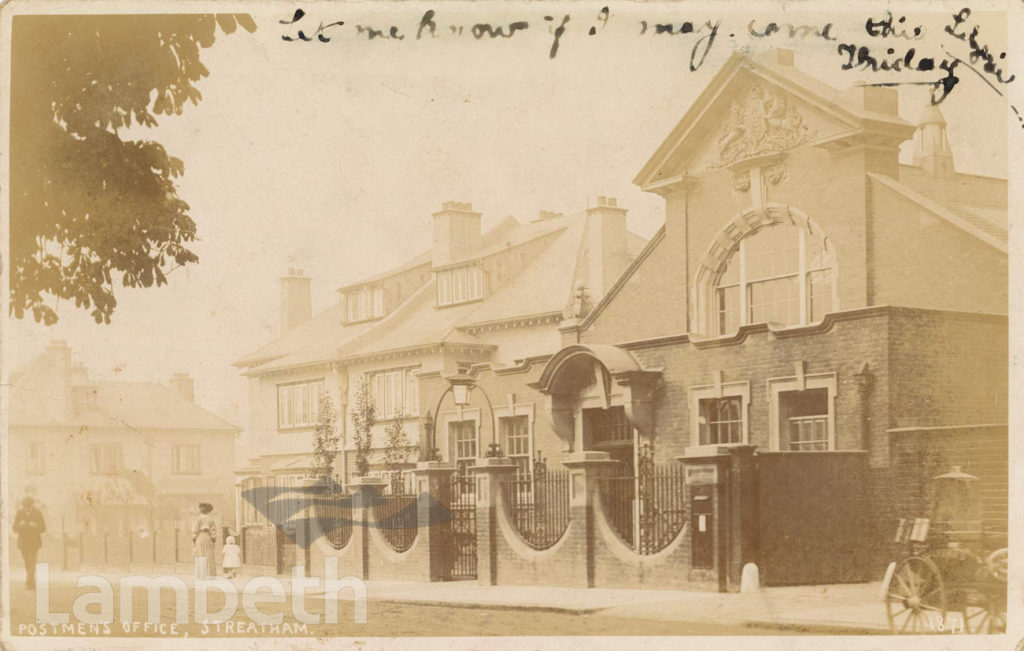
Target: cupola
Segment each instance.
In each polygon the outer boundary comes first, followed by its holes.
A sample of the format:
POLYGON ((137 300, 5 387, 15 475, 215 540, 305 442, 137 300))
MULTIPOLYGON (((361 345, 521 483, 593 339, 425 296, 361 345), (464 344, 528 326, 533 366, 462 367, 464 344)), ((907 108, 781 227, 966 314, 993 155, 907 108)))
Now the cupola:
POLYGON ((941 112, 937 106, 929 104, 922 113, 914 137, 914 147, 913 162, 933 176, 947 178, 952 177, 955 172, 952 153, 949 144, 946 132, 946 122, 941 112))

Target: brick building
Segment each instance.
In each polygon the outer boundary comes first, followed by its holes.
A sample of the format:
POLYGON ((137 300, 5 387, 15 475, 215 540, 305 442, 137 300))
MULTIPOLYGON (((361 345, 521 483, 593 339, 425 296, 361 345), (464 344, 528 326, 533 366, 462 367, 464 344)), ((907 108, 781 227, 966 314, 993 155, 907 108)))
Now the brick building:
MULTIPOLYGON (((899 517, 927 516, 930 479, 956 465, 980 478, 987 528, 1007 531, 1007 290, 1007 186, 1004 180, 957 173, 939 108, 925 107, 916 126, 900 118, 895 90, 861 87, 837 91, 793 67, 790 53, 777 52, 756 61, 737 54, 729 60, 637 175, 635 183, 665 199, 665 224, 601 301, 586 316, 562 324, 563 348, 546 360, 528 359, 513 367, 473 366, 472 373, 490 394, 509 395, 537 409, 533 446, 551 461, 606 452, 626 490, 596 479, 596 532, 577 542, 588 547, 588 585, 678 585, 736 589, 742 564, 756 562, 768 584, 862 580, 880 576, 899 517), (685 496, 686 505, 658 506, 671 481, 685 496), (682 462, 687 480, 652 479, 682 462), (899 164, 899 146, 913 139, 913 165, 899 164), (644 532, 658 517, 670 521, 666 534, 644 532), (694 498, 715 506, 702 514, 694 498)), ((571 582, 563 563, 525 562, 504 541, 498 582, 571 582)), ((422 388, 438 392, 445 384, 439 380, 422 388)))
MULTIPOLYGON (((363 361, 430 346, 442 356, 416 365, 416 393, 419 406, 437 405, 416 427, 433 426, 442 461, 420 465, 417 486, 445 501, 455 520, 443 527, 420 517, 413 543, 369 527, 335 545, 314 546, 313 565, 332 555, 364 578, 476 579, 486 583, 738 589, 742 565, 754 561, 768 584, 856 581, 880 576, 897 520, 927 514, 930 479, 956 464, 980 479, 986 527, 1006 532, 1008 479, 1007 182, 957 172, 940 109, 927 106, 915 125, 901 119, 895 90, 865 87, 836 90, 794 68, 791 53, 777 52, 756 61, 737 53, 727 62, 636 176, 636 184, 665 198, 665 226, 621 269, 573 301, 580 270, 593 266, 593 252, 620 249, 606 230, 568 265, 577 269, 549 309, 536 291, 551 274, 545 266, 524 266, 508 302, 484 299, 482 306, 515 304, 519 320, 553 315, 524 345, 511 345, 504 332, 517 332, 508 317, 471 315, 437 323, 446 310, 433 305, 438 273, 459 266, 427 257, 407 268, 422 269, 426 308, 409 325, 361 330, 347 343, 329 338, 322 369, 373 372, 363 361), (476 477, 470 491, 446 482, 454 469, 476 477), (913 165, 899 164, 899 148, 913 140, 913 165), (454 386, 470 386, 456 406, 454 386), (453 343, 428 333, 437 325, 453 343)), ((267 362, 258 352, 247 363, 253 381, 275 387, 308 356, 267 362)), ((339 332, 335 315, 316 333, 339 332)))
POLYGON ((638 185, 665 198, 666 224, 603 301, 574 327, 563 327, 568 346, 552 358, 537 386, 548 396, 553 413, 572 411, 587 423, 587 393, 558 383, 589 363, 606 382, 603 415, 622 405, 621 417, 633 428, 632 448, 576 429, 574 443, 636 463, 636 451, 649 444, 657 463, 679 458, 690 466, 712 468, 741 451, 754 454, 759 484, 747 526, 755 540, 743 542, 731 569, 755 560, 771 583, 842 580, 873 576, 878 562, 861 554, 892 538, 898 517, 926 516, 929 479, 957 464, 981 479, 986 526, 1007 531, 1007 198, 1005 181, 956 173, 940 109, 927 106, 915 128, 899 118, 895 90, 860 87, 837 92, 795 69, 789 54, 755 62, 736 55, 723 68, 635 178, 638 185), (614 371, 608 345, 637 367, 629 374, 614 371), (913 138, 914 165, 898 164, 899 144, 913 138), (844 567, 838 560, 845 552, 858 559, 844 567), (826 455, 848 460, 833 468, 826 455))

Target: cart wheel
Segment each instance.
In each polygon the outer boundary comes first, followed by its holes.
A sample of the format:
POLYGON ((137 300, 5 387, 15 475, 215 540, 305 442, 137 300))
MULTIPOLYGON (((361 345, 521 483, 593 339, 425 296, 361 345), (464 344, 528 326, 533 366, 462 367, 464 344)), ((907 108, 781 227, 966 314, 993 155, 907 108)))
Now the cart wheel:
POLYGON ((891 630, 898 634, 908 634, 929 632, 946 629, 946 596, 941 574, 937 566, 929 559, 913 555, 899 563, 895 570, 886 595, 886 605, 888 618, 891 630))
MULTIPOLYGON (((1006 619, 1005 606, 1001 604, 983 591, 975 588, 966 587, 958 589, 949 595, 951 607, 957 614, 951 617, 962 617, 963 632, 971 634, 989 634, 1004 633, 1006 628, 1006 619)), ((955 626, 957 622, 950 622, 955 626)))
POLYGON ((1008 571, 1008 548, 1002 548, 992 552, 985 558, 985 563, 993 576, 1001 581, 1007 581, 1008 571))

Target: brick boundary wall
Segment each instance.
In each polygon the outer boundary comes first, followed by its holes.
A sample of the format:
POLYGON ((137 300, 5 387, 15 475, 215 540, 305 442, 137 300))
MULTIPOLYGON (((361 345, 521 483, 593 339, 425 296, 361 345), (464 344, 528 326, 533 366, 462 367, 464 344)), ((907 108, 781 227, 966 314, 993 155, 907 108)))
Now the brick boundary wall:
POLYGON ((338 561, 338 575, 365 578, 365 569, 363 563, 363 555, 364 541, 361 533, 365 528, 353 524, 353 532, 345 546, 337 548, 326 538, 326 534, 321 531, 318 520, 312 517, 311 532, 313 539, 310 549, 311 576, 324 576, 325 560, 330 557, 336 557, 338 561))
POLYGON ((555 544, 543 550, 534 549, 522 538, 512 520, 507 502, 501 494, 496 511, 497 534, 495 538, 497 566, 497 581, 499 585, 531 585, 587 587, 588 583, 586 561, 587 541, 584 510, 570 508, 570 518, 566 530, 555 544))
MULTIPOLYGON (((719 587, 719 569, 721 559, 716 549, 714 568, 708 570, 692 569, 690 565, 689 523, 684 523, 677 535, 664 549, 652 554, 639 554, 618 537, 605 515, 596 482, 587 480, 585 490, 591 491, 588 505, 571 503, 569 525, 559 540, 546 550, 536 550, 529 546, 515 527, 509 506, 502 491, 498 490, 495 495, 493 535, 480 536, 481 528, 489 526, 491 515, 488 507, 481 506, 478 510, 478 557, 492 559, 496 564, 491 573, 497 585, 542 585, 583 587, 684 589, 717 591, 719 587)), ((480 575, 479 582, 487 584, 492 577, 480 575)), ((720 526, 716 510, 715 529, 720 526)), ((488 563, 481 563, 482 570, 488 563)))
MULTIPOLYGON (((478 583, 491 584, 618 588, 681 589, 715 591, 738 589, 737 564, 756 559, 756 546, 739 550, 716 545, 712 569, 696 571, 690 567, 690 518, 670 545, 656 554, 644 555, 635 552, 615 533, 602 508, 597 480, 583 476, 571 477, 574 494, 587 490, 586 500, 572 499, 568 527, 556 543, 543 551, 531 548, 519 533, 496 476, 487 489, 494 502, 477 501, 478 583), (728 576, 723 584, 720 569, 728 556, 728 576)), ((851 501, 849 517, 862 523, 857 548, 846 551, 855 555, 846 580, 877 580, 898 551, 891 543, 898 517, 926 517, 930 479, 956 465, 983 478, 979 484, 984 499, 986 526, 1006 530, 1008 485, 1007 427, 1001 424, 968 428, 890 432, 892 467, 863 467, 866 499, 851 501)), ((395 552, 378 530, 357 526, 348 545, 337 551, 322 538, 314 544, 311 556, 313 575, 321 574, 325 557, 339 557, 339 574, 365 578, 422 581, 438 580, 437 557, 445 552, 430 542, 432 531, 422 527, 409 551, 395 552)), ((713 514, 715 539, 736 514, 727 491, 717 493, 713 514)), ((862 459, 863 451, 843 454, 862 459)))
POLYGON ((397 580, 430 581, 430 561, 427 538, 418 532, 410 548, 402 552, 395 551, 377 527, 363 527, 366 533, 367 551, 367 572, 369 580, 397 580))
POLYGON ((416 503, 418 524, 415 539, 409 549, 399 552, 392 547, 379 528, 369 526, 374 520, 373 497, 365 497, 358 493, 371 489, 356 485, 351 487, 353 531, 348 543, 338 550, 328 541, 314 518, 313 541, 310 555, 312 576, 322 575, 326 558, 338 557, 338 571, 340 576, 355 576, 365 580, 388 580, 431 581, 440 579, 443 550, 440 546, 442 528, 450 525, 446 522, 437 521, 436 504, 446 505, 450 488, 439 484, 443 477, 450 476, 452 470, 442 469, 439 474, 435 469, 431 474, 418 476, 417 490, 420 495, 416 503), (427 494, 438 502, 425 499, 427 494))
MULTIPOLYGON (((594 526, 595 587, 608 588, 640 588, 685 589, 711 591, 719 591, 718 568, 722 560, 715 549, 715 569, 708 570, 692 569, 690 561, 690 528, 688 522, 684 524, 674 540, 661 551, 648 555, 638 554, 617 535, 606 517, 597 491, 594 509, 594 526)), ((714 517, 714 524, 716 535, 720 528, 721 517, 714 517)))

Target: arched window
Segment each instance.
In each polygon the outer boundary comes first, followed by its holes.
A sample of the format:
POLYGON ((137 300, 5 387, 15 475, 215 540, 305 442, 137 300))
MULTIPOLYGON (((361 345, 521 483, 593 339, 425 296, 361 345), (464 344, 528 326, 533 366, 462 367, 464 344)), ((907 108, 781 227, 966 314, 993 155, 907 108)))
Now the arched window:
POLYGON ((760 229, 740 240, 737 246, 722 265, 714 286, 712 313, 717 334, 733 333, 740 325, 765 322, 793 325, 818 322, 833 308, 833 257, 824 238, 790 224, 774 223, 760 229))

